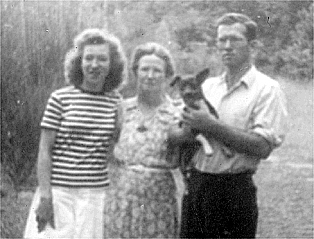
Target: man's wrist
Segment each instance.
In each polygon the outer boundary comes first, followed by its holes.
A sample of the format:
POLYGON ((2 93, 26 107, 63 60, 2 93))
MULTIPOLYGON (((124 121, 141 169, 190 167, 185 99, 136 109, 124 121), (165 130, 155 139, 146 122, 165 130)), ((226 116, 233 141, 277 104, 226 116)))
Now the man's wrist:
POLYGON ((201 133, 206 134, 214 134, 218 132, 222 129, 223 125, 220 121, 216 120, 213 122, 202 125, 203 127, 198 129, 201 133))

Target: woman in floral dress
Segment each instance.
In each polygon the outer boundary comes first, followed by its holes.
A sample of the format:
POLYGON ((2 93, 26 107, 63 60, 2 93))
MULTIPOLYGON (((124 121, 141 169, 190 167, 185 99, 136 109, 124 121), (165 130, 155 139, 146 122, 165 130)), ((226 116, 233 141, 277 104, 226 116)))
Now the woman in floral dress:
POLYGON ((176 185, 171 171, 176 165, 172 162, 166 160, 167 148, 170 141, 174 143, 181 139, 185 133, 178 125, 181 109, 164 93, 168 80, 174 73, 174 68, 170 54, 165 48, 155 43, 147 43, 136 48, 134 52, 131 67, 138 84, 136 97, 128 99, 122 102, 119 115, 121 130, 118 141, 114 150, 114 157, 111 167, 111 198, 106 202, 105 219, 106 237, 113 238, 174 238, 178 236, 178 206, 176 198, 176 185))

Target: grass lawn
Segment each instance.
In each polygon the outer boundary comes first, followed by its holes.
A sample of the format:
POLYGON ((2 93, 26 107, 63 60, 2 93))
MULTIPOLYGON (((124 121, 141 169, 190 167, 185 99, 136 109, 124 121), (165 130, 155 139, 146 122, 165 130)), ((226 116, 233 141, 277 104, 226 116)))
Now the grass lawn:
POLYGON ((275 151, 268 160, 262 162, 255 177, 255 181, 258 187, 258 200, 260 208, 258 232, 257 237, 264 238, 313 238, 313 138, 313 84, 297 84, 293 82, 286 82, 280 81, 287 98, 289 115, 286 140, 282 147, 275 151))
MULTIPOLYGON (((292 82, 287 82, 279 80, 287 97, 289 114, 289 119, 287 127, 288 131, 287 137, 283 146, 274 152, 268 160, 262 162, 257 173, 254 177, 258 190, 258 201, 260 209, 258 230, 257 237, 262 238, 313 238, 313 133, 313 84, 299 84, 292 82)), ((1 238, 21 238, 24 229, 25 223, 31 200, 32 193, 20 193, 18 197, 11 197, 1 200, 1 238)))

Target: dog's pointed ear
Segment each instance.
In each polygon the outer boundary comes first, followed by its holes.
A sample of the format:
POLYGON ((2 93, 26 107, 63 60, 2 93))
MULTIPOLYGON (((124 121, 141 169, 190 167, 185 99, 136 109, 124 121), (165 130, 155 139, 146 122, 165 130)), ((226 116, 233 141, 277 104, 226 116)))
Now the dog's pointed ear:
POLYGON ((171 80, 170 87, 171 87, 175 86, 177 83, 181 81, 181 76, 177 75, 177 77, 176 75, 172 81, 171 80))
POLYGON ((196 75, 196 81, 200 84, 201 84, 206 80, 210 73, 210 69, 209 68, 205 68, 196 75))

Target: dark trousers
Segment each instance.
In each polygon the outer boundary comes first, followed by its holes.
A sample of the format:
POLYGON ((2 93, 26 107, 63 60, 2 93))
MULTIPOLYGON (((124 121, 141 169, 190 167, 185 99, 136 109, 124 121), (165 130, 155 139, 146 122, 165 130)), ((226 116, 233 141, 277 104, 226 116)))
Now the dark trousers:
POLYGON ((251 173, 231 174, 216 174, 202 173, 194 168, 188 181, 188 194, 183 197, 181 230, 180 237, 183 238, 255 238, 256 231, 257 227, 258 211, 256 193, 256 188, 253 181, 251 173))

